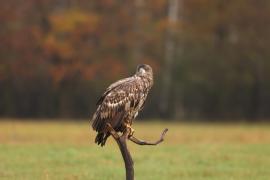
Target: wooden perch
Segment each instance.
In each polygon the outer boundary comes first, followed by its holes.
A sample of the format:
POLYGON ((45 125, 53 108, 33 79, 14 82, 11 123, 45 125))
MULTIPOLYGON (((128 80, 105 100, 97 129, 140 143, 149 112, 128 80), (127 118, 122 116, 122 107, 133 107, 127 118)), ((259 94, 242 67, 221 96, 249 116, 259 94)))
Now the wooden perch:
POLYGON ((111 134, 117 143, 121 152, 125 164, 126 174, 126 180, 134 180, 134 172, 133 161, 130 153, 127 147, 126 140, 129 139, 133 142, 139 145, 156 145, 162 142, 167 131, 168 131, 167 127, 163 132, 159 140, 153 143, 148 142, 141 140, 138 139, 133 136, 129 136, 130 132, 130 130, 128 127, 126 130, 121 136, 112 128, 110 124, 107 124, 108 129, 109 129, 111 134))
POLYGON ((162 142, 164 141, 164 137, 167 131, 168 131, 167 127, 166 129, 164 129, 163 133, 161 135, 160 139, 153 143, 144 141, 144 140, 137 139, 137 138, 133 136, 129 137, 130 140, 135 143, 139 145, 157 145, 162 142))

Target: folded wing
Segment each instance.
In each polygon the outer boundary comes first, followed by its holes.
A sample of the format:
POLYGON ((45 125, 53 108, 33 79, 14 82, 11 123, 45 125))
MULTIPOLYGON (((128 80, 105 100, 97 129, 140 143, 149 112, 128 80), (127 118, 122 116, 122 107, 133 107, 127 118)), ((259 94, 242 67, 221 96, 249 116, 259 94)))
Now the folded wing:
POLYGON ((112 127, 116 129, 116 130, 120 128, 122 124, 124 119, 128 117, 132 111, 134 111, 138 105, 142 94, 140 91, 140 84, 136 78, 131 77, 118 81, 107 88, 107 89, 98 101, 97 103, 98 107, 93 117, 93 121, 92 128, 98 132, 104 132, 106 129, 106 123, 110 123, 112 127))

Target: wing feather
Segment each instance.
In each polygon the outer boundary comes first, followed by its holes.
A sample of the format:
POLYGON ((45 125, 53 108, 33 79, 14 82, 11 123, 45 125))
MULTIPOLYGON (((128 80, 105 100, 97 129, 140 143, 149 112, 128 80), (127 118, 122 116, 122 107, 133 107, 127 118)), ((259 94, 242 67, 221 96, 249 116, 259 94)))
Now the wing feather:
POLYGON ((139 104, 140 94, 140 88, 136 87, 138 86, 138 81, 136 78, 130 77, 116 82, 109 86, 98 101, 98 108, 96 112, 93 117, 93 123, 92 125, 93 129, 99 132, 104 130, 105 128, 106 123, 110 123, 114 128, 118 128, 122 122, 125 116, 130 109, 130 108, 134 108, 136 104, 139 104))
POLYGON ((103 94, 99 99, 96 104, 96 105, 100 105, 108 94, 116 88, 119 87, 119 86, 129 82, 134 81, 134 78, 133 77, 129 77, 129 78, 122 79, 112 84, 107 88, 103 94))

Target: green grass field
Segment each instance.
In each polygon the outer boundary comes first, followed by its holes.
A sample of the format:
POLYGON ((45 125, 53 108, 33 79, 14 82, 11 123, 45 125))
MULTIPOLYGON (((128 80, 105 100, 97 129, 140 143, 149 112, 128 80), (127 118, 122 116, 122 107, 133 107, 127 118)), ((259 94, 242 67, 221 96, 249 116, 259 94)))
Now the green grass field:
MULTIPOLYGON (((235 125, 225 124, 184 124, 151 122, 143 123, 138 121, 134 123, 135 135, 139 138, 149 140, 156 140, 165 127, 170 128, 163 143, 157 146, 139 146, 129 142, 129 148, 133 156, 135 164, 135 179, 140 180, 162 180, 177 179, 198 180, 203 179, 230 180, 237 179, 249 180, 270 179, 270 126, 266 124, 239 124, 235 125)), ((63 179, 102 180, 115 180, 124 179, 125 175, 124 166, 121 155, 115 142, 111 138, 103 149, 93 143, 95 134, 89 127, 88 122, 61 122, 57 121, 45 122, 41 122, 27 121, 21 122, 14 120, 2 120, 0 123, 0 179, 23 179, 28 180, 51 179, 59 180, 63 179)))

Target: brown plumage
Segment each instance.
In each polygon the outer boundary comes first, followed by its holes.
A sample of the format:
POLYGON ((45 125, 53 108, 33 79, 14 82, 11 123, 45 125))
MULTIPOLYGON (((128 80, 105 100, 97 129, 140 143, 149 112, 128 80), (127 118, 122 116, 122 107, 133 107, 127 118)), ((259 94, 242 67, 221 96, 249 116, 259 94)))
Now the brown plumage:
POLYGON ((147 95, 153 84, 153 75, 152 68, 148 65, 142 64, 137 67, 136 73, 132 76, 118 81, 110 85, 103 94, 100 98, 97 103, 97 109, 93 116, 92 120, 93 120, 92 126, 94 130, 98 132, 95 141, 98 145, 104 146, 107 139, 110 135, 106 125, 108 123, 118 132, 123 132, 128 126, 130 127, 133 119, 135 119, 139 111, 143 108, 147 95))

